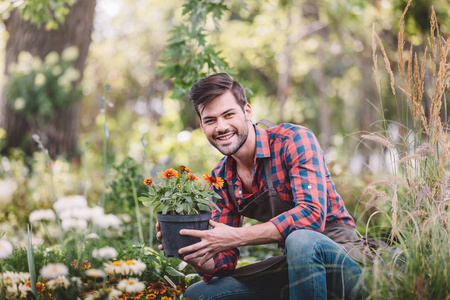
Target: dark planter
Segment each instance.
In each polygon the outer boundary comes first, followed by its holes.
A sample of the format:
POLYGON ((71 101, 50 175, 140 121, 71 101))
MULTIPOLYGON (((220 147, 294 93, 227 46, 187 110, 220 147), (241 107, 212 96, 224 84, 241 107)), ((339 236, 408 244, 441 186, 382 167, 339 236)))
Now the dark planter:
POLYGON ((202 239, 195 237, 178 234, 181 229, 186 229, 207 230, 209 226, 209 222, 212 213, 209 211, 201 211, 200 214, 190 215, 176 215, 157 213, 157 219, 160 223, 160 228, 162 235, 162 242, 164 249, 164 255, 167 257, 172 257, 181 258, 177 251, 182 248, 196 243, 201 241, 202 239))

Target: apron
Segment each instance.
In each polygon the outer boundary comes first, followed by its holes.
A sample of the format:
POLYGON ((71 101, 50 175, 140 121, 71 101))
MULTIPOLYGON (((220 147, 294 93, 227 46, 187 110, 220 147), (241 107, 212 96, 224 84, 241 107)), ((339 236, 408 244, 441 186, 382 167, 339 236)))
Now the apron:
MULTIPOLYGON (((228 184, 228 196, 231 202, 234 206, 239 214, 265 223, 274 217, 291 209, 295 206, 294 202, 288 202, 283 200, 278 194, 273 184, 271 173, 270 157, 263 159, 263 164, 265 175, 267 181, 268 189, 244 207, 238 206, 232 186, 228 184)), ((367 241, 359 237, 354 227, 343 224, 327 222, 322 233, 334 241, 356 261, 363 264, 367 259, 371 260, 373 259, 370 247, 377 247, 376 242, 372 240, 367 241)), ((259 262, 235 269, 231 276, 238 277, 253 275, 262 272, 278 272, 280 271, 287 272, 287 266, 286 255, 284 254, 279 256, 275 256, 259 262)))

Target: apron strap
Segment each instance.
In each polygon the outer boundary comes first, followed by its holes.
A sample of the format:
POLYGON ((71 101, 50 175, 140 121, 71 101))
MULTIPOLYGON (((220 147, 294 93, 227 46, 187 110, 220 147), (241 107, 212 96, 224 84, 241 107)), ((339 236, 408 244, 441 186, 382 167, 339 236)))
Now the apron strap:
POLYGON ((262 119, 260 120, 257 122, 256 121, 256 125, 261 124, 262 124, 268 127, 273 127, 277 125, 273 122, 266 119, 262 119))

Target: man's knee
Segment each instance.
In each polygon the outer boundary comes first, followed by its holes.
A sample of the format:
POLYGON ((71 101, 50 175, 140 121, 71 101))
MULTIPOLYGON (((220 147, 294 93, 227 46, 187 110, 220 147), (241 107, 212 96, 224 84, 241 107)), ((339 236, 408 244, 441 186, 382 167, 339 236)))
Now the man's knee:
POLYGON ((298 251, 299 249, 304 250, 310 250, 314 248, 316 243, 323 239, 324 235, 315 231, 307 230, 300 229, 295 231, 287 236, 285 244, 287 252, 294 250, 298 251))
POLYGON ((192 285, 185 291, 184 296, 186 298, 191 300, 200 299, 205 296, 204 294, 206 286, 206 284, 202 281, 200 281, 192 285))

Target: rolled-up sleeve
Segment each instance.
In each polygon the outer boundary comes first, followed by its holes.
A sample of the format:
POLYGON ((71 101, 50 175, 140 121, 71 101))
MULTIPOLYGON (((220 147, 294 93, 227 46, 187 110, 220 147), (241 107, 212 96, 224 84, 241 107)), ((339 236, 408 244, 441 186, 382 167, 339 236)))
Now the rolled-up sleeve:
POLYGON ((284 162, 289 171, 290 182, 292 189, 293 199, 295 203, 295 207, 271 219, 271 221, 277 228, 284 238, 297 229, 308 229, 322 232, 325 226, 327 189, 327 185, 326 168, 324 164, 323 153, 317 140, 313 133, 307 129, 296 132, 285 146, 284 162))

